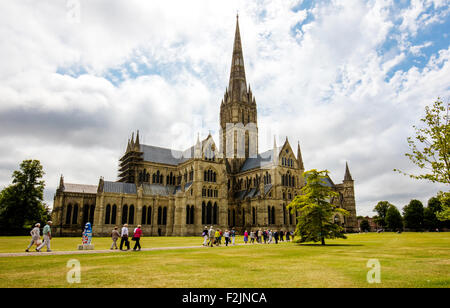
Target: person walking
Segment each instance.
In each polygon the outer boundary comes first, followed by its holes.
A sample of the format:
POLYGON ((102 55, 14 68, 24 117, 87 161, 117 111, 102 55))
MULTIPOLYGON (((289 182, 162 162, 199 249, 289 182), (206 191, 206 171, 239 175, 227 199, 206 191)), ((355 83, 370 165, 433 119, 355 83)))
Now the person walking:
POLYGON ((117 241, 120 236, 119 231, 118 233, 118 228, 119 227, 115 226, 111 233, 112 243, 110 250, 117 249, 118 249, 117 245, 117 241))
POLYGON ((128 224, 124 224, 121 230, 121 239, 120 248, 121 252, 123 249, 123 245, 124 243, 129 251, 130 247, 130 244, 128 238, 129 231, 128 228, 128 224))
POLYGON ((268 232, 269 238, 268 243, 271 244, 272 242, 273 236, 273 234, 272 230, 269 230, 268 232))
POLYGON ((290 242, 290 231, 286 231, 286 241, 289 242, 290 242))
POLYGON ((220 246, 222 244, 221 239, 222 241, 223 232, 220 228, 219 230, 219 244, 220 246))
POLYGON ((273 234, 273 236, 275 240, 275 244, 278 244, 279 236, 279 234, 277 230, 275 230, 273 234))
POLYGON ((231 233, 232 245, 235 245, 235 242, 236 232, 234 228, 232 228, 231 233))
POLYGON ((254 231, 250 231, 250 241, 253 245, 254 244, 255 238, 255 232, 254 231))
POLYGON ((142 232, 141 225, 138 225, 134 232, 133 239, 135 241, 135 245, 133 249, 135 252, 138 248, 139 252, 141 249, 140 240, 143 234, 142 232))
POLYGON ((258 234, 258 243, 262 244, 263 233, 261 229, 259 229, 258 234))
POLYGON ((52 239, 51 233, 51 229, 52 221, 48 221, 46 225, 44 226, 43 233, 44 239, 41 245, 36 248, 36 251, 39 252, 45 245, 47 249, 47 252, 51 252, 50 245, 51 237, 52 239))
POLYGON ((248 240, 248 234, 247 230, 245 230, 244 235, 244 243, 247 244, 248 240))
POLYGON ((202 236, 204 240, 203 242, 203 246, 207 246, 208 236, 208 231, 206 226, 205 225, 203 232, 202 231, 202 236))
POLYGON ((231 231, 227 230, 224 232, 225 244, 227 247, 228 245, 228 244, 230 241, 230 232, 231 231))
POLYGON ((208 232, 208 235, 209 241, 207 245, 208 246, 210 245, 212 248, 214 244, 214 240, 215 232, 212 225, 211 227, 210 225, 210 228, 208 232))
POLYGON ((36 246, 39 246, 41 244, 37 241, 40 241, 40 223, 36 223, 34 228, 32 229, 30 233, 31 237, 31 241, 26 250, 24 251, 28 252, 32 245, 36 244, 36 246))
POLYGON ((267 230, 264 230, 263 233, 264 244, 267 244, 268 235, 267 230))
POLYGON ((220 246, 220 232, 221 231, 217 230, 215 232, 215 238, 216 246, 220 246))

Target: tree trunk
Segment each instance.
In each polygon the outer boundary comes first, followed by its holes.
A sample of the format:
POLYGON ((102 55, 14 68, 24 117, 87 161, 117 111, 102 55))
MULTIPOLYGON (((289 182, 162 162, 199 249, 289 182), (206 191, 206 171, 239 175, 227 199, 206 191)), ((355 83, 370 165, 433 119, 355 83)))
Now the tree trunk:
POLYGON ((322 239, 322 245, 325 245, 325 240, 323 236, 322 239))

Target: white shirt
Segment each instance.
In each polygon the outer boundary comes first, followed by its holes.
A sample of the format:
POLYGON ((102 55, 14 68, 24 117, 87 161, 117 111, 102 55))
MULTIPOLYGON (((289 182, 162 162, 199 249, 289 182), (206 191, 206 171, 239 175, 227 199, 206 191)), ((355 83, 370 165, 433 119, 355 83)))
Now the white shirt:
POLYGON ((128 236, 128 228, 127 227, 123 227, 121 231, 121 237, 125 236, 124 235, 128 236))

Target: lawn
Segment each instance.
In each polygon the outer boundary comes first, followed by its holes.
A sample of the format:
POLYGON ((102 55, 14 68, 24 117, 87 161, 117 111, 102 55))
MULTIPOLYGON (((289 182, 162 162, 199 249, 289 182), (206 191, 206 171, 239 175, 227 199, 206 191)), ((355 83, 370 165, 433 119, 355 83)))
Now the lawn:
MULTIPOLYGON (((450 233, 386 233, 382 234, 350 234, 347 240, 328 240, 327 246, 284 243, 277 245, 259 245, 187 249, 183 250, 124 252, 105 254, 0 258, 0 287, 137 287, 254 287, 258 288, 319 287, 450 287, 450 233), (81 265, 81 284, 70 284, 66 281, 67 263, 71 259, 78 259, 81 265), (366 275, 369 270, 366 266, 369 259, 378 259, 381 265, 381 284, 367 284, 366 275)), ((144 238, 143 247, 183 246, 200 245, 201 238, 163 238, 144 238)), ((9 238, 1 237, 0 242, 0 252, 23 251, 27 237, 9 238)), ((54 250, 71 250, 79 243, 79 239, 55 239, 52 243, 54 250)), ((97 249, 109 248, 109 239, 93 238, 97 249)))

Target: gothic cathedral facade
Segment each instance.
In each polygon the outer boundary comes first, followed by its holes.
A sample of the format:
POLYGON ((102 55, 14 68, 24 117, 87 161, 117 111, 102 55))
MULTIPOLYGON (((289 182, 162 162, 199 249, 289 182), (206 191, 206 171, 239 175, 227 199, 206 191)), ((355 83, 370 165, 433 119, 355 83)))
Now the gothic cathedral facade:
MULTIPOLYGON (((229 85, 220 106, 220 144, 218 148, 210 134, 203 141, 198 138, 196 144, 185 151, 180 151, 141 144, 139 133, 131 136, 124 154, 119 161, 119 178, 116 182, 100 179, 98 185, 66 184, 62 175, 54 199, 52 217, 55 234, 63 236, 79 236, 85 222, 92 222, 95 236, 109 236, 113 227, 127 223, 131 229, 140 224, 146 236, 199 236, 204 227, 212 225, 223 230, 233 228, 240 232, 264 228, 289 231, 295 229, 297 213, 289 213, 286 207, 305 185, 303 162, 299 143, 296 155, 287 138, 279 148, 275 141, 272 149, 262 153, 258 151, 257 105, 251 90, 247 85, 239 26, 237 19, 229 85)), ((350 213, 347 217, 335 216, 335 222, 341 224, 348 233, 358 231, 354 190, 354 183, 347 164, 342 184, 335 184, 329 177, 326 184, 334 189, 339 195, 332 202, 350 213)))

